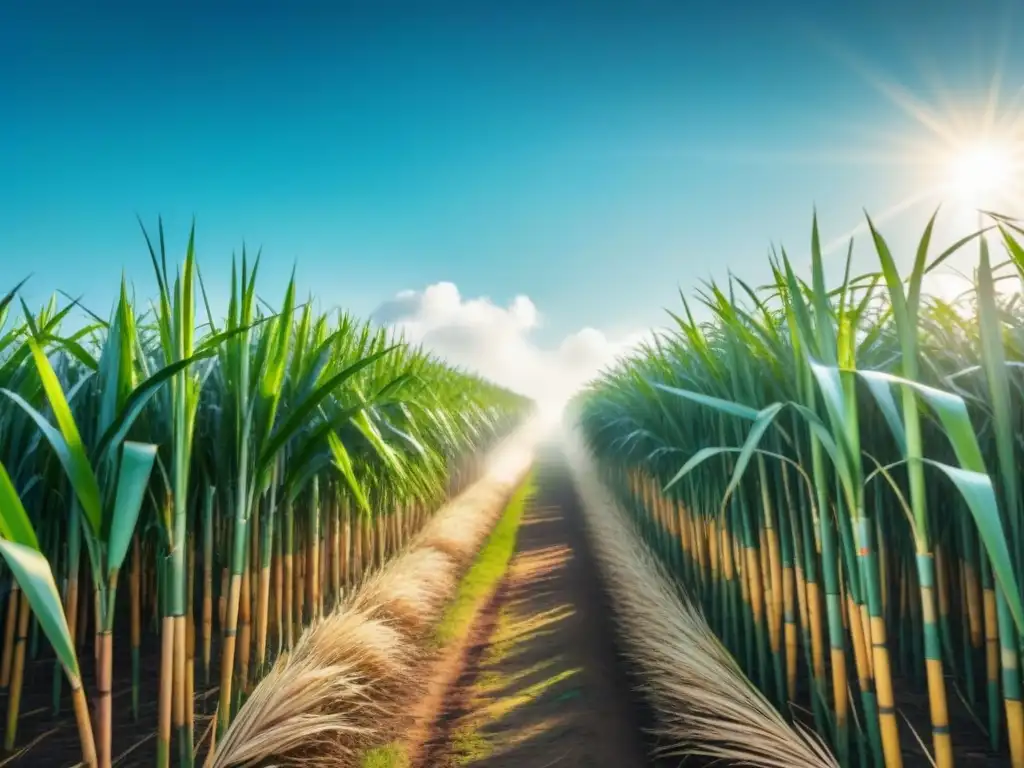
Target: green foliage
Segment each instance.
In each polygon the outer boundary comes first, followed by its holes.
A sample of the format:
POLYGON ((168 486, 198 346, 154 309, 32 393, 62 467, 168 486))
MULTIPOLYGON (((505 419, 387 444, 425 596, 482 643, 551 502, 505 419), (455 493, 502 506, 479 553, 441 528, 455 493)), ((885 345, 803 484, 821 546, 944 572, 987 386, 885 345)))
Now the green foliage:
MULTIPOLYGON (((307 542, 338 534, 342 525, 365 526, 369 547, 342 577, 340 543, 315 576, 330 601, 340 599, 340 591, 395 548, 447 494, 470 457, 489 448, 523 418, 532 405, 526 399, 449 365, 391 331, 339 311, 320 312, 313 298, 299 302, 294 275, 284 287, 276 309, 258 296, 259 257, 233 260, 226 317, 214 316, 200 270, 192 230, 179 271, 170 269, 162 224, 153 238, 143 229, 158 292, 148 309, 136 306, 128 283, 123 281, 108 320, 56 295, 37 312, 16 301, 21 283, 0 296, 0 478, 0 551, 9 566, 0 578, 17 578, 62 664, 76 675, 75 646, 64 617, 96 593, 97 632, 113 630, 116 596, 131 567, 147 598, 145 616, 181 618, 189 612, 207 650, 210 634, 190 596, 189 558, 192 552, 212 576, 202 585, 204 600, 222 599, 211 572, 225 567, 232 576, 270 566, 272 559, 307 551, 307 542), (84 542, 89 568, 83 572, 80 554, 84 542), (404 524, 381 523, 401 514, 404 524)), ((311 606, 270 639, 268 589, 253 599, 260 636, 251 638, 261 670, 269 644, 279 653, 310 615, 311 606)), ((191 722, 180 730, 182 765, 192 764, 191 722)), ((133 643, 134 703, 140 689, 137 636, 133 643)), ((216 629, 229 634, 238 617, 228 614, 216 629)), ((161 623, 140 621, 140 632, 162 633, 161 623)), ((227 726, 236 697, 219 714, 218 725, 227 726)), ((184 641, 174 641, 175 664, 184 664, 184 641)), ((143 615, 138 591, 132 591, 133 613, 143 615)), ((346 568, 356 551, 350 537, 346 568)))
POLYGON ((407 754, 399 744, 391 744, 385 746, 372 749, 364 753, 361 759, 361 768, 409 768, 410 763, 407 754))
MULTIPOLYGON (((926 661, 940 663, 977 709, 987 639, 979 617, 996 605, 1002 680, 989 678, 989 731, 994 745, 1005 722, 999 690, 1011 701, 1021 695, 1017 661, 1024 644, 1024 542, 1018 468, 1024 465, 1024 324, 1019 285, 1024 272, 1019 228, 1010 220, 995 216, 986 236, 975 232, 935 254, 932 247, 933 217, 920 239, 906 280, 884 237, 868 222, 880 271, 852 276, 850 253, 840 280, 829 286, 816 220, 812 229, 809 282, 799 277, 785 251, 772 256, 773 283, 757 291, 732 276, 725 287, 710 283, 696 293, 708 319, 697 322, 688 302, 660 337, 604 375, 575 401, 572 411, 591 451, 626 502, 752 678, 780 708, 789 709, 797 660, 781 647, 783 623, 796 622, 802 669, 814 671, 808 703, 844 765, 855 748, 868 764, 882 760, 885 717, 892 717, 891 680, 835 674, 836 664, 857 668, 856 644, 847 635, 847 599, 862 612, 866 643, 874 627, 886 626, 885 652, 910 686, 922 686, 926 661), (954 303, 926 294, 924 276, 973 243, 980 243, 975 290, 954 303), (934 600, 937 588, 944 594, 942 612, 930 624, 908 606, 923 599, 934 600), (685 539, 662 505, 667 502, 686 519, 685 539), (989 253, 992 238, 1004 248, 1006 259, 994 269, 989 253), (726 546, 734 563, 734 576, 724 578, 721 559, 726 546), (823 591, 817 626, 806 608, 823 591), (811 648, 812 630, 823 633, 830 648, 811 648), (851 747, 847 728, 864 729, 851 747), (851 719, 841 698, 858 708, 851 719), (1017 289, 996 292, 1009 278, 1017 289), (753 574, 748 564, 761 562, 764 571, 753 574)), ((941 677, 928 687, 933 703, 946 695, 941 677)), ((948 723, 935 722, 936 750, 948 731, 948 723)))

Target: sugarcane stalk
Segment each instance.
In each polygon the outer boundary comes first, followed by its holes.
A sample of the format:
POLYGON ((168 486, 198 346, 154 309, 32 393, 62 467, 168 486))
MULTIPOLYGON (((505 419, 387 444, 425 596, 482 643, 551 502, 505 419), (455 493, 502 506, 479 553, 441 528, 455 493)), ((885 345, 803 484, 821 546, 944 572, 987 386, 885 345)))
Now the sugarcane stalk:
POLYGON ((113 760, 112 740, 113 734, 113 708, 112 693, 114 608, 116 597, 118 573, 117 569, 110 569, 105 589, 99 590, 102 609, 100 616, 99 646, 100 650, 97 668, 97 691, 96 702, 98 741, 98 759, 100 768, 110 768, 113 760))
POLYGON ((307 621, 314 621, 318 616, 320 578, 319 580, 320 552, 319 540, 320 536, 320 514, 319 477, 314 477, 311 484, 310 501, 307 520, 305 565, 307 569, 306 574, 306 594, 305 598, 308 608, 308 614, 307 621))
POLYGON ((30 617, 30 607, 27 599, 21 599, 18 604, 17 629, 13 650, 12 670, 8 698, 8 706, 4 745, 5 751, 9 752, 13 750, 17 740, 17 730, 24 679, 26 650, 28 626, 30 617))
POLYGON ((141 549, 138 533, 134 533, 132 540, 131 568, 129 581, 130 595, 130 633, 132 676, 132 711, 133 719, 137 721, 139 716, 139 704, 141 685, 141 632, 142 628, 141 609, 141 588, 142 574, 141 549))
MULTIPOLYGON (((237 494, 230 563, 231 568, 227 601, 223 626, 217 730, 220 737, 225 733, 233 717, 232 706, 232 686, 235 669, 236 644, 239 624, 239 614, 242 596, 242 580, 246 557, 248 510, 248 491, 245 482, 245 462, 242 462, 237 494)), ((247 462, 247 448, 243 443, 242 454, 247 462)))
POLYGON ((202 660, 204 685, 209 686, 210 681, 212 640, 213 632, 213 566, 214 544, 214 505, 216 493, 216 487, 210 484, 206 490, 203 507, 203 590, 202 625, 202 660))
POLYGON ((20 588, 12 577, 7 603, 7 607, 4 626, 4 639, 2 657, 0 657, 0 695, 8 696, 12 674, 20 592, 20 588))
POLYGON ((286 499, 283 521, 284 529, 284 587, 283 601, 284 605, 285 647, 289 649, 293 648, 295 637, 295 624, 296 606, 294 597, 295 593, 295 562, 294 513, 292 501, 290 497, 286 499))

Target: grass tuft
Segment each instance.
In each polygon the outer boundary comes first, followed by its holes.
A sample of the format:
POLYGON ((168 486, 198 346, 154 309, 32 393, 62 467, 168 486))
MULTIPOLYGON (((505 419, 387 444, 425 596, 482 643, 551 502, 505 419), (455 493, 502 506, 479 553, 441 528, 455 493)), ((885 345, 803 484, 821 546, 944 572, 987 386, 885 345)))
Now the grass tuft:
POLYGON ((531 477, 524 482, 512 497, 503 514, 481 550, 478 556, 459 584, 456 595, 447 608, 435 631, 433 642, 436 647, 445 647, 468 632, 481 601, 495 590, 507 571, 515 551, 519 528, 527 503, 534 494, 535 486, 531 477))
POLYGON ((494 750, 493 745, 473 727, 466 726, 458 729, 452 738, 452 749, 451 762, 456 766, 468 765, 489 758, 494 750))
POLYGON ((388 745, 371 749, 364 753, 360 768, 409 768, 410 762, 407 754, 400 744, 394 743, 388 745))

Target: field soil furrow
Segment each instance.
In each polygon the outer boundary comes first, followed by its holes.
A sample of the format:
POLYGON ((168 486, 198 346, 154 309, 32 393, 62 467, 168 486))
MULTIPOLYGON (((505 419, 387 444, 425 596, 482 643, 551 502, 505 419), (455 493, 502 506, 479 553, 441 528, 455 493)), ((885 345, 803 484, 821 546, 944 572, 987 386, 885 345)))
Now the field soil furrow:
POLYGON ((414 763, 419 768, 526 766, 575 766, 627 768, 649 765, 630 687, 614 647, 614 631, 593 559, 588 549, 578 505, 562 464, 548 457, 538 469, 538 494, 523 518, 514 557, 499 589, 474 621, 463 657, 463 669, 445 694, 438 715, 414 763))

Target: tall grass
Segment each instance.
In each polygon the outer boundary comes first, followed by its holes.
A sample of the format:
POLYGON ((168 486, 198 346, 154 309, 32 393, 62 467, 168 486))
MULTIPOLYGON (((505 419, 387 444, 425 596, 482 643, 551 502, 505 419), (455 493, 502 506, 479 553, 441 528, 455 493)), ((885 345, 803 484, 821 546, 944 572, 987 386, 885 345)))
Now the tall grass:
POLYGON ((6 565, 0 578, 9 585, 0 652, 0 686, 7 694, 6 749, 16 746, 27 659, 46 652, 40 634, 54 650, 52 710, 56 715, 65 704, 61 676, 67 678, 86 765, 110 766, 114 757, 112 685, 120 658, 131 657, 132 713, 139 719, 142 701, 158 699, 157 765, 169 765, 175 741, 179 765, 194 761, 197 692, 219 683, 216 721, 222 735, 275 656, 295 648, 303 627, 325 615, 372 569, 378 569, 409 541, 441 503, 472 480, 480 466, 476 456, 491 449, 527 412, 527 401, 467 373, 452 368, 393 334, 342 312, 320 312, 312 298, 300 303, 293 279, 279 289, 276 307, 257 294, 258 257, 233 259, 226 317, 213 315, 190 236, 180 268, 170 271, 162 227, 146 241, 159 292, 152 304, 141 308, 124 282, 106 319, 57 296, 36 312, 17 298, 18 285, 0 300, 0 552, 6 565), (140 657, 149 635, 162 648, 159 680, 143 678, 140 657), (84 666, 92 672, 94 707, 86 705, 84 666), (86 317, 84 324, 69 323, 75 312, 86 317))
POLYGON ((1019 308, 1024 261, 1018 225, 993 215, 987 228, 940 249, 932 244, 933 217, 902 273, 884 237, 868 222, 879 269, 862 275, 852 275, 852 244, 841 281, 827 283, 816 221, 812 230, 809 280, 801 278, 785 251, 772 255, 772 284, 756 290, 735 276, 725 285, 707 283, 695 297, 710 320, 698 322, 686 298, 671 330, 606 374, 577 401, 574 413, 601 472, 642 527, 646 538, 760 691, 788 718, 806 709, 842 765, 900 766, 912 738, 898 716, 903 693, 922 689, 928 694, 933 759, 939 767, 954 765, 950 703, 962 701, 977 717, 993 750, 1006 750, 1014 767, 1024 766, 1024 726, 1019 665, 1024 636, 1020 575, 1024 557, 1024 518, 1020 496, 1024 315, 1019 308), (957 302, 925 294, 924 277, 967 248, 978 250, 974 290, 957 302))

